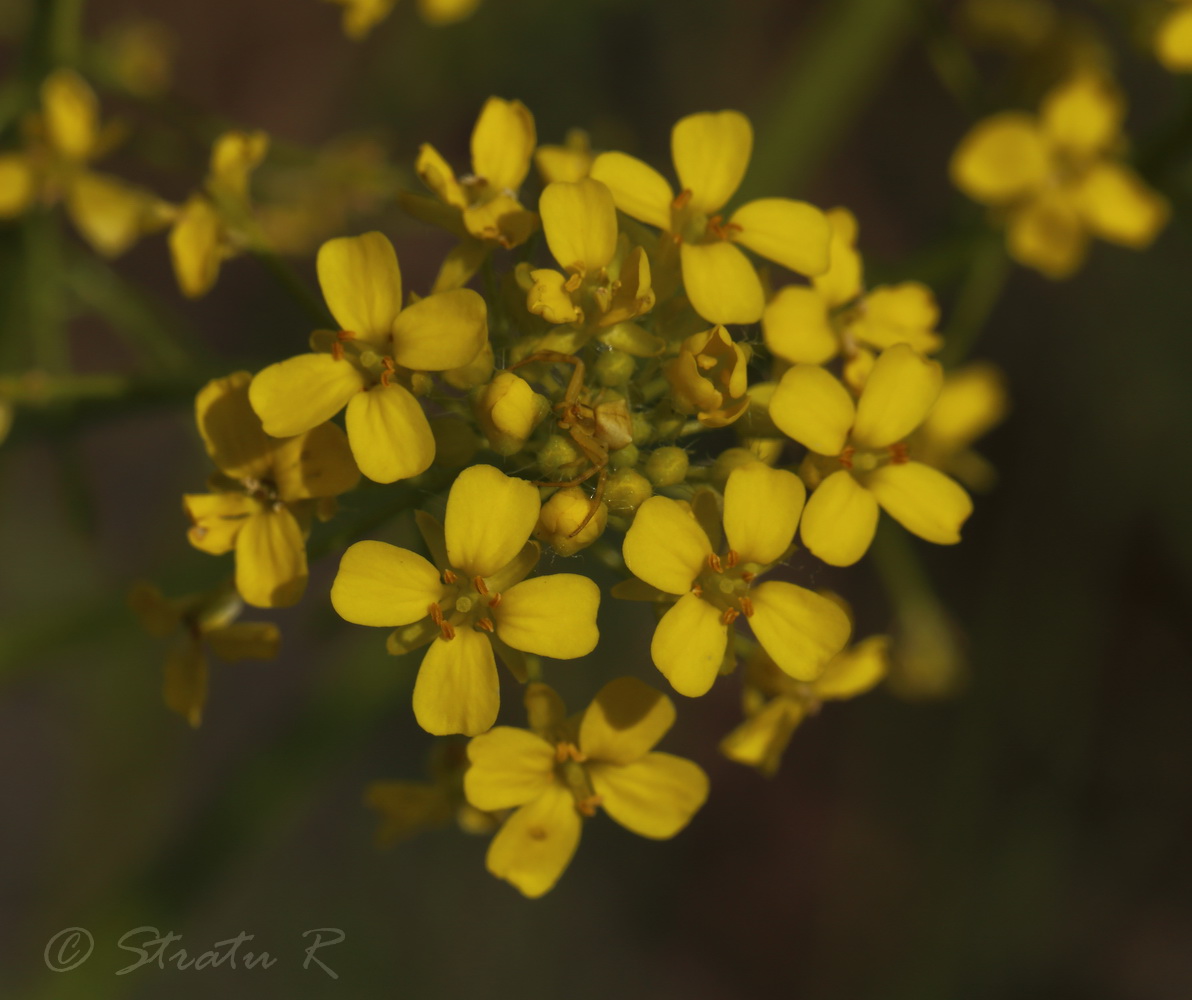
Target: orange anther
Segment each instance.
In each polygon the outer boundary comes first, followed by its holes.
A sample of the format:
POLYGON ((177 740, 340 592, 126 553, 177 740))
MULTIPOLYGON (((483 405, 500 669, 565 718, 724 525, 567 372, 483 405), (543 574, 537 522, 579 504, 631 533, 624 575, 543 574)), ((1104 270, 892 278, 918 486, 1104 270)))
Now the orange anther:
POLYGON ((740 612, 734 608, 726 608, 721 618, 721 623, 725 625, 730 625, 740 616, 740 612))
POLYGON ((750 571, 746 571, 741 573, 741 578, 744 582, 748 583, 752 583, 756 576, 754 572, 750 571))
POLYGON ((904 464, 909 461, 908 450, 907 446, 905 442, 899 442, 889 446, 889 450, 892 464, 904 464))
POLYGON ((354 332, 346 330, 341 330, 336 333, 336 337, 338 341, 346 341, 355 339, 356 335, 354 332))
POLYGON ((751 598, 747 596, 743 596, 739 598, 741 610, 747 618, 752 617, 754 613, 754 609, 751 598))
POLYGON ((703 593, 702 587, 697 583, 692 585, 691 593, 697 597, 701 597, 703 593))
POLYGON ((395 363, 392 357, 385 355, 381 358, 383 368, 388 372, 393 372, 395 369, 395 363))
POLYGON ((331 353, 334 360, 342 360, 344 356, 344 351, 342 343, 338 340, 331 344, 331 353))
POLYGON ((852 458, 855 453, 855 448, 851 446, 847 446, 842 452, 839 457, 839 460, 842 466, 850 470, 853 466, 852 458))
POLYGON ((451 623, 445 620, 444 620, 439 623, 441 634, 443 639, 449 641, 455 638, 455 630, 451 623))
POLYGON ((693 196, 693 192, 689 189, 684 189, 680 194, 675 197, 672 203, 672 208, 676 211, 680 211, 686 207, 690 202, 693 196))
POLYGON ((493 594, 488 603, 490 608, 495 608, 499 606, 502 600, 502 596, 500 592, 493 594))
POLYGON ((477 575, 473 580, 473 584, 477 592, 485 596, 489 595, 489 590, 483 578, 477 575))
POLYGON ((563 741, 556 744, 555 758, 557 762, 561 763, 571 760, 581 763, 589 759, 578 748, 575 744, 567 741, 563 741))
POLYGON ((733 568, 738 564, 740 556, 734 549, 729 549, 726 554, 724 560, 724 565, 728 568, 733 568))
POLYGON ((457 582, 458 578, 457 574, 450 569, 444 569, 442 575, 443 579, 446 584, 453 584, 457 582))
POLYGON ((431 603, 428 607, 428 615, 436 625, 441 626, 445 620, 441 608, 438 603, 431 603))
POLYGON ((383 387, 388 387, 390 383, 389 380, 390 375, 390 371, 386 370, 381 372, 380 377, 380 385, 383 387))
POLYGON ((715 553, 708 553, 707 560, 708 565, 715 573, 723 573, 723 565, 719 556, 715 553))
POLYGON ((583 815, 590 818, 595 816, 597 809, 602 804, 602 797, 599 795, 592 795, 576 803, 576 808, 583 815))
POLYGON ((480 618, 475 623, 478 628, 482 630, 490 633, 494 631, 494 624, 492 620, 488 618, 480 618))

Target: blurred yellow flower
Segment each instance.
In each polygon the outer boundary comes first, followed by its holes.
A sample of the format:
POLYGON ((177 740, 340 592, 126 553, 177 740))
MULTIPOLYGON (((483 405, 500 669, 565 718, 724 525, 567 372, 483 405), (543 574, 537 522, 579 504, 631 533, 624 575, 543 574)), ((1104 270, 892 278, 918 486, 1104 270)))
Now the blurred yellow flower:
POLYGON ((1188 0, 1176 0, 1176 5, 1160 22, 1154 40, 1155 53, 1161 64, 1171 71, 1183 73, 1192 72, 1192 2, 1188 0))

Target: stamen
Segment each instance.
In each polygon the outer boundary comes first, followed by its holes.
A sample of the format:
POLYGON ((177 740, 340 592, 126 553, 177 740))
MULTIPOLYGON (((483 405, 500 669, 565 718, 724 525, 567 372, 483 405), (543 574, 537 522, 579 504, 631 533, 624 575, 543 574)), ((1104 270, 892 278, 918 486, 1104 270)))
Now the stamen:
POLYGON ((602 796, 594 794, 576 803, 576 807, 579 812, 586 817, 591 818, 595 816, 597 809, 602 804, 602 796))
POLYGON ((445 569, 442 574, 442 578, 446 584, 453 584, 457 582, 458 576, 450 569, 445 569))
POLYGON ((710 553, 707 557, 707 562, 709 566, 715 573, 723 573, 723 566, 720 557, 715 553, 710 553))
POLYGON ((692 587, 691 592, 694 595, 698 597, 702 597, 703 591, 702 586, 696 582, 692 587))
POLYGON ((751 598, 747 596, 741 596, 738 600, 742 611, 747 618, 753 617, 754 609, 751 598))
POLYGON ((855 453, 855 448, 852 446, 847 446, 839 457, 839 461, 844 468, 849 469, 853 468, 853 456, 855 453))
POLYGON ((389 378, 391 374, 389 370, 381 371, 380 378, 380 385, 386 388, 390 385, 389 378))
POLYGON ((487 603, 490 608, 496 608, 501 604, 502 598, 502 594, 498 592, 492 595, 491 599, 487 603))
POLYGON ((726 567, 731 569, 737 565, 739 561, 739 555, 734 549, 729 549, 725 555, 724 564, 726 567))
POLYGON ((432 602, 428 607, 428 615, 436 625, 441 627, 445 619, 441 608, 438 603, 432 602))
POLYGON ((557 762, 563 763, 569 760, 579 763, 583 763, 588 759, 586 755, 582 753, 576 745, 567 741, 560 741, 556 746, 555 757, 557 762))
POLYGON ((740 612, 734 608, 727 608, 721 617, 721 623, 725 625, 730 625, 740 616, 740 612))
POLYGON ((331 353, 334 360, 338 361, 344 359, 344 349, 342 343, 338 340, 337 340, 331 344, 331 353))
POLYGON ((475 623, 477 627, 484 631, 491 633, 494 631, 494 624, 492 620, 488 618, 480 618, 475 623))
POLYGON ((672 201, 672 208, 676 211, 680 211, 688 205, 693 197, 693 193, 691 189, 685 189, 672 201))
POLYGON ((907 446, 905 442, 899 442, 889 446, 890 458, 892 464, 904 464, 909 461, 908 450, 907 446))
POLYGON ((483 578, 477 575, 473 580, 473 584, 478 593, 484 596, 489 595, 489 590, 483 578))
POLYGON ((449 641, 455 638, 455 630, 453 626, 450 622, 443 620, 439 625, 442 637, 444 640, 449 641))
POLYGON ((749 571, 745 571, 741 573, 740 578, 746 583, 752 583, 756 576, 755 572, 749 571))

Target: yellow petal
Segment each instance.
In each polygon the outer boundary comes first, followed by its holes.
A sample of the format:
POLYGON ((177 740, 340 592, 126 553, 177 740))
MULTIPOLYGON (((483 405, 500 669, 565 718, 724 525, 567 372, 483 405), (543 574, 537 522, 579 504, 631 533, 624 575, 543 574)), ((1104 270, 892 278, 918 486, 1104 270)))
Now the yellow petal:
POLYGON ((817 366, 799 364, 785 372, 774 393, 769 406, 770 417, 781 431, 817 454, 838 456, 843 450, 855 417, 855 407, 847 389, 828 371, 817 366))
POLYGON ((1033 268, 1050 278, 1058 280, 1071 276, 1083 262, 1087 250, 1088 236, 1075 199, 1070 192, 1056 190, 1037 196, 1011 213, 1008 221, 1007 248, 1011 256, 1020 263, 1033 268))
POLYGON ((882 448, 902 440, 923 422, 939 395, 943 381, 943 368, 904 343, 884 350, 875 363, 858 403, 852 438, 855 443, 864 448, 882 448))
POLYGON ((759 321, 764 309, 764 293, 756 271, 746 256, 731 243, 722 241, 704 244, 681 244, 680 257, 684 287, 695 311, 707 321, 718 324, 746 324, 759 321))
POLYGON ((795 730, 804 717, 806 711, 799 702, 792 698, 779 696, 772 699, 721 740, 719 747, 722 753, 731 760, 756 768, 765 775, 771 776, 777 772, 782 756, 795 730))
POLYGON ((507 248, 523 244, 537 228, 538 218, 536 214, 527 210, 512 196, 504 194, 474 204, 465 209, 462 218, 467 232, 477 239, 494 241, 507 248))
POLYGON ((884 466, 867 475, 865 485, 885 511, 909 531, 925 540, 939 544, 954 544, 960 542, 960 528, 972 511, 971 500, 963 488, 943 473, 916 461, 884 466))
POLYGON ((673 195, 669 184, 661 174, 640 160, 619 152, 609 152, 598 155, 592 165, 590 176, 606 185, 610 190, 617 208, 634 219, 665 230, 670 229, 671 219, 670 211, 673 195))
POLYGON ((479 353, 488 338, 487 309, 483 298, 472 289, 458 289, 430 295, 400 313, 392 324, 394 360, 401 366, 419 371, 441 371, 465 366, 479 353))
POLYGON ((977 124, 962 140, 949 163, 952 182, 970 197, 983 203, 1000 204, 1015 200, 1045 184, 1051 170, 1050 156, 1046 143, 1034 118, 1022 112, 1004 112, 985 119, 977 124))
POLYGON ((248 388, 252 380, 251 373, 240 371, 224 378, 213 379, 197 394, 195 402, 195 420, 209 456, 220 470, 233 479, 261 478, 268 468, 272 451, 277 443, 265 434, 259 418, 249 403, 248 388))
POLYGON ((728 627, 722 622, 720 611, 713 605, 692 593, 686 593, 663 617, 656 628, 651 645, 651 655, 654 663, 678 693, 691 697, 697 697, 707 693, 713 685, 723 660, 728 639, 728 627))
POLYGON ((197 298, 209 291, 216 281, 224 254, 222 243, 223 227, 217 212, 206 198, 195 195, 185 203, 169 234, 168 243, 176 279, 183 294, 191 298, 197 298))
POLYGON ((172 647, 167 655, 163 683, 163 696, 167 707, 183 716, 193 728, 200 725, 207 694, 208 668, 199 646, 190 636, 186 636, 172 647))
POLYGON ((76 176, 70 185, 67 196, 67 208, 73 222, 90 245, 103 256, 114 257, 124 253, 143 235, 163 227, 166 221, 166 215, 158 209, 161 204, 155 196, 113 177, 88 172, 76 176))
POLYGON ((590 759, 621 765, 639 759, 650 751, 673 725, 676 715, 674 704, 667 696, 636 678, 622 677, 606 683, 584 712, 579 728, 579 748, 590 759))
POLYGON ((1119 134, 1124 111, 1124 104, 1120 94, 1101 74, 1093 72, 1080 72, 1049 92, 1041 104, 1040 117, 1042 127, 1047 136, 1053 143, 1078 156, 1092 156, 1112 145, 1119 134))
POLYGON ((415 165, 416 172, 427 187, 443 202, 461 210, 467 207, 468 202, 466 194, 448 163, 434 147, 427 143, 420 146, 415 165))
POLYGON ((188 541, 197 548, 210 554, 217 555, 230 551, 234 546, 238 534, 248 519, 261 510, 260 504, 243 493, 235 492, 209 494, 185 495, 183 499, 184 509, 193 524, 188 533, 188 541))
POLYGON ((226 662, 235 662, 243 659, 268 660, 276 657, 280 644, 280 632, 276 624, 265 622, 239 622, 211 629, 202 634, 215 656, 226 662))
POLYGON ((890 656, 890 640, 888 636, 871 636, 841 652, 828 664, 823 673, 813 684, 815 695, 821 699, 844 699, 853 697, 869 690, 878 684, 888 673, 890 656))
POLYGON ((550 251, 561 267, 580 271, 597 270, 610 262, 616 249, 617 235, 616 206, 609 188, 597 180, 586 179, 573 183, 554 183, 547 186, 540 196, 539 208, 544 232, 550 251))
POLYGON ((638 835, 654 839, 669 839, 681 831, 707 799, 709 783, 706 775, 700 767, 691 761, 665 753, 653 752, 640 759, 624 765, 593 762, 587 768, 595 793, 601 797, 601 807, 619 824, 638 835))
POLYGON ((441 600, 443 589, 438 570, 423 557, 411 551, 378 541, 362 541, 351 545, 343 555, 330 595, 332 606, 342 618, 355 624, 386 627, 408 625, 427 617, 430 605, 441 600))
POLYGON ((382 233, 373 231, 356 237, 340 237, 323 243, 317 254, 317 270, 319 282, 329 309, 342 329, 375 345, 387 345, 392 323, 400 312, 402 303, 402 282, 398 261, 392 244, 382 233))
POLYGON ((78 161, 88 160, 95 151, 99 137, 99 106, 94 91, 77 73, 68 69, 57 69, 44 80, 41 87, 41 99, 47 133, 51 144, 66 158, 78 161))
POLYGON ((736 110, 690 114, 676 123, 671 135, 672 155, 681 190, 692 191, 690 206, 696 212, 711 213, 721 208, 732 196, 740 185, 751 157, 753 136, 750 121, 736 110))
POLYGON ((519 554, 536 525, 541 505, 537 489, 526 480, 509 477, 490 465, 477 465, 464 470, 455 481, 449 494, 444 525, 449 563, 468 577, 489 577, 501 570, 519 554))
POLYGON ((0 154, 0 218, 11 218, 23 213, 33 200, 36 190, 34 171, 28 159, 21 154, 0 154))
POLYGON ((806 499, 806 490, 799 477, 788 471, 774 469, 759 462, 738 467, 728 477, 724 492, 724 528, 730 548, 736 552, 742 562, 755 562, 766 566, 780 559, 790 546, 806 499))
POLYGON ((219 136, 213 146, 210 164, 209 185, 221 194, 243 199, 248 197, 249 178, 253 170, 261 163, 268 151, 269 136, 261 130, 251 132, 229 131, 219 136))
POLYGON ((305 545, 298 523, 288 509, 282 507, 262 511, 247 519, 236 538, 236 588, 245 602, 258 607, 284 607, 296 603, 301 597, 307 583, 307 569, 305 545))
POLYGON ((763 333, 766 345, 774 355, 794 364, 820 365, 832 359, 839 352, 839 340, 830 320, 830 303, 817 289, 804 286, 788 286, 781 289, 766 306, 762 318, 763 333))
POLYGON ((464 237, 445 257, 431 289, 432 294, 461 288, 471 280, 483 264, 491 249, 489 245, 480 240, 464 237))
POLYGON ((828 271, 831 229, 824 213, 808 203, 784 198, 768 198, 752 201, 740 207, 731 217, 729 225, 741 227, 739 231, 730 231, 735 242, 774 262, 806 276, 823 275, 828 271))
POLYGON ((526 176, 536 142, 535 124, 531 112, 519 101, 508 101, 492 96, 483 107, 471 137, 471 152, 474 175, 485 180, 498 191, 515 192, 526 176))
POLYGON ((499 709, 499 682, 492 646, 485 634, 466 627, 457 630, 453 639, 436 638, 425 655, 414 686, 413 705, 416 720, 423 729, 434 735, 462 734, 472 736, 485 732, 493 726, 499 709))
POLYGON ((249 390, 249 401, 260 418, 267 434, 281 438, 298 435, 329 419, 341 410, 345 404, 364 388, 363 378, 353 364, 345 359, 336 360, 330 354, 302 354, 269 366, 255 376, 249 390))
POLYGON ((534 160, 544 182, 576 182, 588 176, 593 162, 589 137, 582 129, 569 129, 563 145, 542 145, 535 151, 534 160))
POLYGON ((860 485, 848 470, 839 470, 826 478, 815 490, 806 505, 800 531, 803 542, 811 552, 824 562, 836 566, 848 566, 857 562, 869 548, 875 532, 879 514, 878 505, 873 495, 860 485))
POLYGON ((471 806, 487 812, 513 808, 531 801, 545 792, 554 782, 555 748, 543 738, 525 729, 500 726, 473 738, 467 748, 469 766, 464 776, 464 792, 471 806))
POLYGON ((1170 211, 1167 201, 1143 182, 1135 172, 1119 164, 1103 162, 1091 168, 1081 181, 1077 195, 1082 213, 1093 233, 1106 240, 1135 249, 1142 249, 1150 245, 1167 221, 1170 211))
POLYGON ((501 603, 492 609, 498 636, 515 649, 560 659, 567 659, 585 656, 595 648, 598 640, 596 617, 600 596, 599 587, 589 578, 575 574, 555 574, 521 582, 503 593, 501 603))
POLYGON ((843 649, 848 640, 851 629, 849 618, 837 604, 809 590, 786 582, 768 581, 752 589, 750 595, 754 609, 748 623, 765 651, 781 670, 798 680, 809 681, 819 676, 832 658, 843 649))
POLYGON ((1154 41, 1156 55, 1159 61, 1168 69, 1175 72, 1192 72, 1192 6, 1183 5, 1176 8, 1166 16, 1160 25, 1154 41))
POLYGON ((486 855, 486 868, 491 874, 512 884, 526 897, 537 899, 553 888, 574 855, 579 843, 582 822, 570 791, 554 783, 541 795, 517 810, 503 825, 494 837, 486 855))
POLYGON ((683 594, 688 592, 712 551, 708 538, 688 509, 669 498, 657 496, 647 499, 640 507, 624 539, 623 554, 626 565, 635 576, 662 591, 673 594, 683 594))
POLYGON ((928 287, 918 282, 906 282, 896 285, 876 288, 866 296, 861 315, 847 327, 854 338, 881 350, 899 343, 908 345, 921 353, 935 352, 943 344, 942 338, 933 330, 939 315, 933 293, 928 287))
POLYGON ((850 211, 843 208, 834 208, 825 213, 832 232, 829 250, 829 267, 827 271, 813 278, 813 287, 833 306, 844 305, 860 295, 863 289, 862 273, 863 269, 862 260, 854 245, 857 237, 857 221, 850 211))
POLYGON ((287 440, 275 449, 273 460, 272 475, 279 497, 287 503, 305 499, 335 497, 354 488, 361 478, 343 430, 333 423, 323 423, 302 435, 287 440))
POLYGON ((376 386, 365 392, 357 392, 349 402, 346 415, 346 428, 353 455, 361 472, 374 482, 389 483, 419 475, 430 466, 434 458, 434 438, 424 412, 415 397, 402 386, 392 383, 387 386, 376 386))
POLYGON ((1003 419, 1008 407, 1006 381, 1002 371, 992 364, 978 362, 950 372, 946 377, 940 396, 919 432, 927 439, 932 452, 953 453, 975 441, 1003 419))

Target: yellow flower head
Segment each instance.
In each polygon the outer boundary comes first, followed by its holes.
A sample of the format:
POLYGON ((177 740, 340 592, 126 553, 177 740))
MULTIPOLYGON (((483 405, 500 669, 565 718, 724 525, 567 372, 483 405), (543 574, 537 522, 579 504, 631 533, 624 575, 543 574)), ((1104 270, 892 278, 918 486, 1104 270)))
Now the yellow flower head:
POLYGON ((851 358, 864 348, 880 350, 898 343, 905 343, 924 353, 932 353, 942 345, 942 338, 933 330, 938 320, 938 310, 931 290, 917 281, 878 287, 865 294, 861 258, 855 247, 857 222, 851 213, 841 207, 827 212, 832 229, 831 266, 827 272, 812 279, 811 285, 789 285, 778 291, 765 307, 762 322, 766 345, 775 356, 792 363, 825 364, 842 352, 851 358))
POLYGON ((326 500, 354 488, 360 478, 341 429, 325 422, 287 440, 270 439, 249 404, 250 373, 241 372, 209 382, 196 398, 196 421, 208 452, 221 474, 211 482, 217 492, 185 495, 183 504, 192 524, 187 537, 196 548, 215 555, 236 551, 236 589, 247 603, 261 607, 287 606, 297 602, 305 589, 307 573, 304 535, 317 500, 326 500))
POLYGON ((783 754, 795 730, 804 719, 817 713, 825 701, 849 699, 870 690, 886 676, 889 670, 889 636, 874 636, 855 644, 836 655, 818 678, 810 682, 795 680, 783 672, 760 650, 748 659, 743 700, 747 719, 720 742, 720 750, 730 759, 755 768, 769 777, 776 773, 783 754))
POLYGON ((474 290, 458 289, 431 295, 402 310, 401 274, 393 246, 382 233, 372 232, 360 236, 334 239, 321 246, 317 260, 318 276, 328 307, 342 329, 327 340, 328 351, 303 354, 267 367, 254 378, 249 397, 268 434, 283 437, 299 434, 331 418, 346 406, 347 436, 360 471, 374 481, 388 483, 418 475, 429 467, 434 457, 434 439, 427 419, 412 390, 412 373, 460 368, 477 356, 487 340, 487 310, 483 299, 474 290))
POLYGON ((1037 116, 1015 111, 999 113, 978 123, 963 139, 949 166, 954 183, 971 198, 1006 212, 1008 250, 1013 258, 1053 279, 1067 277, 1083 263, 1090 235, 1137 250, 1148 246, 1165 224, 1169 210, 1166 201, 1118 158, 1124 103, 1116 89, 1101 75, 1085 71, 1076 74, 1046 95, 1037 116))
POLYGON ((782 581, 755 582, 788 554, 804 505, 805 487, 796 475, 755 462, 736 468, 729 476, 724 490, 723 533, 728 548, 718 554, 720 524, 701 524, 686 504, 657 495, 642 503, 624 540, 623 553, 627 568, 640 580, 663 594, 679 596, 658 624, 651 646, 652 660, 679 693, 693 697, 707 693, 725 661, 732 623, 744 615, 757 640, 783 671, 800 680, 813 680, 845 645, 851 628, 846 615, 835 604, 807 589, 782 581))
POLYGON ((743 414, 751 402, 747 392, 747 366, 749 358, 746 348, 733 341, 723 326, 717 326, 707 331, 690 336, 683 343, 676 358, 666 365, 665 374, 671 388, 671 402, 677 412, 696 415, 700 423, 708 427, 721 427, 733 423, 743 414))
POLYGON ((761 319, 765 297, 761 283, 749 259, 737 248, 739 244, 772 261, 806 276, 827 271, 830 231, 824 214, 809 204, 784 198, 766 198, 745 203, 725 221, 722 210, 740 185, 751 157, 753 136, 750 121, 736 110, 693 114, 678 121, 672 131, 672 156, 681 191, 676 196, 665 177, 643 162, 620 152, 601 153, 592 164, 591 176, 608 186, 619 210, 668 234, 679 246, 683 285, 694 309, 703 319, 716 324, 751 323, 761 319))
POLYGON ((923 423, 939 396, 943 379, 942 368, 903 343, 885 350, 878 358, 856 404, 847 389, 823 367, 799 364, 786 371, 769 404, 770 417, 785 434, 807 447, 814 455, 832 459, 817 467, 818 472, 831 472, 817 484, 802 520, 801 537, 812 553, 831 565, 848 566, 862 558, 873 539, 880 507, 915 535, 938 544, 958 543, 960 527, 973 509, 969 497, 956 482, 924 463, 910 460, 905 438, 923 423))
POLYGON ((472 805, 485 811, 514 810, 491 842, 485 862, 490 873, 511 883, 527 897, 538 898, 554 886, 577 850, 584 816, 593 816, 599 807, 625 829, 651 839, 670 839, 682 830, 708 797, 708 778, 692 761, 652 750, 674 723, 675 709, 669 698, 634 678, 622 677, 605 685, 576 724, 565 720, 561 700, 545 685, 530 685, 526 697, 534 731, 502 726, 473 739, 468 746, 469 768, 464 777, 465 794, 472 805))
POLYGON ((200 726, 208 692, 208 671, 205 649, 226 662, 248 659, 264 660, 276 657, 281 635, 273 623, 235 621, 243 606, 233 593, 223 590, 171 600, 164 597, 157 588, 147 583, 137 583, 128 595, 129 606, 148 634, 163 639, 177 633, 177 637, 167 654, 163 684, 163 696, 167 707, 186 718, 192 727, 200 726))
POLYGON ((437 735, 482 733, 494 724, 499 706, 499 690, 492 636, 503 654, 505 648, 567 660, 589 654, 597 643, 596 615, 600 590, 588 578, 566 573, 525 580, 538 558, 537 544, 527 541, 539 518, 540 505, 537 489, 524 480, 510 478, 491 466, 479 465, 463 470, 450 490, 441 539, 431 518, 420 519, 428 531, 434 563, 411 551, 378 541, 357 542, 345 552, 331 592, 332 605, 345 620, 360 625, 415 628, 397 636, 402 650, 433 640, 420 668, 413 695, 415 718, 424 729, 437 735))

